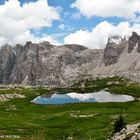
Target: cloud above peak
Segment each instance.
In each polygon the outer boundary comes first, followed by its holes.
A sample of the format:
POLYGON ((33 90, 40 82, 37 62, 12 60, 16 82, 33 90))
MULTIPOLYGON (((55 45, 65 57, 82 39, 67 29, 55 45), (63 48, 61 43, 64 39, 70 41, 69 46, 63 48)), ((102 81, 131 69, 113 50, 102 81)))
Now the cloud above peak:
POLYGON ((131 26, 129 22, 122 22, 117 25, 114 25, 108 22, 108 21, 104 21, 100 23, 93 28, 92 31, 84 30, 78 30, 75 32, 70 34, 64 38, 65 45, 66 44, 76 44, 83 45, 91 49, 101 49, 105 48, 106 42, 107 44, 108 37, 115 35, 124 36, 130 36, 132 33, 132 31, 136 31, 139 35, 140 33, 140 24, 136 24, 136 23, 132 25, 131 26))
MULTIPOLYGON (((47 0, 39 0, 35 2, 30 2, 22 4, 21 4, 19 0, 8 0, 2 5, 0 5, 0 45, 4 43, 4 42, 8 43, 12 40, 17 40, 19 39, 14 39, 18 36, 24 36, 28 31, 28 36, 31 29, 39 29, 45 27, 51 27, 54 20, 59 20, 60 18, 59 14, 59 10, 56 8, 48 5, 48 4, 47 0)), ((13 44, 16 43, 21 43, 19 42, 13 42, 13 44)), ((31 37, 32 36, 34 35, 30 33, 31 37)))
POLYGON ((140 13, 140 0, 76 0, 71 6, 72 8, 76 8, 82 15, 89 17, 89 18, 94 16, 103 17, 119 17, 127 19, 133 19, 137 18, 137 13, 140 13))

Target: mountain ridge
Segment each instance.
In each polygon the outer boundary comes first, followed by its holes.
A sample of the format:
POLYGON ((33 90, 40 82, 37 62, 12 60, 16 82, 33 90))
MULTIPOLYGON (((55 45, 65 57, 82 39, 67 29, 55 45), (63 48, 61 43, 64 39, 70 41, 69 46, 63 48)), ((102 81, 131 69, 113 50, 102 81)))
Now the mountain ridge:
POLYGON ((46 41, 39 43, 40 44, 35 44, 29 41, 24 46, 19 44, 14 47, 7 44, 0 48, 0 84, 12 84, 33 85, 38 85, 57 86, 55 87, 62 86, 69 86, 78 80, 92 78, 94 79, 98 77, 99 78, 111 76, 123 76, 129 79, 140 82, 140 61, 139 63, 140 57, 140 36, 134 31, 128 40, 119 36, 113 36, 109 38, 104 50, 94 49, 96 50, 89 49, 83 46, 74 44, 69 44, 57 46, 53 45, 46 41))

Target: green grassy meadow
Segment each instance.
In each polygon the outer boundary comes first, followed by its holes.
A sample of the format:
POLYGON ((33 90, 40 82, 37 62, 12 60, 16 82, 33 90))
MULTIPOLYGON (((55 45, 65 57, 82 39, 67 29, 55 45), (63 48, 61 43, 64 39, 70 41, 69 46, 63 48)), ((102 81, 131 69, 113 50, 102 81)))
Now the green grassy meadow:
POLYGON ((106 140, 112 135, 114 122, 120 114, 123 116, 127 124, 133 123, 140 122, 140 100, 139 102, 140 94, 140 87, 138 83, 131 82, 126 79, 115 77, 111 78, 106 78, 94 81, 84 81, 85 88, 80 88, 80 82, 73 87, 65 89, 59 88, 50 90, 43 88, 26 89, 22 88, 12 89, 0 89, 0 94, 11 93, 17 93, 22 94, 26 96, 26 98, 20 99, 12 99, 9 101, 4 102, 0 102, 0 139, 4 139, 13 140, 17 139, 22 140, 106 140), (133 102, 119 103, 79 103, 75 104, 53 105, 37 105, 30 102, 31 100, 40 95, 47 94, 57 91, 62 93, 66 91, 86 92, 97 91, 105 88, 109 88, 107 90, 113 93, 126 94, 132 95, 137 99, 133 102))

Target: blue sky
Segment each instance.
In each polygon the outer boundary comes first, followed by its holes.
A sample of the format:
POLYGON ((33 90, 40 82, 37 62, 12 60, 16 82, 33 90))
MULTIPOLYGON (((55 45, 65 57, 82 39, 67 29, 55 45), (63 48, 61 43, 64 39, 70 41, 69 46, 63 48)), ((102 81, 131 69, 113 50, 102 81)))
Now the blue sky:
MULTIPOLYGON (((86 29, 90 31, 91 30, 97 25, 101 22, 105 20, 106 20, 114 24, 117 24, 123 20, 122 18, 116 17, 115 18, 111 17, 106 18, 102 17, 98 17, 94 16, 95 17, 88 18, 84 16, 81 18, 77 19, 73 18, 73 16, 77 11, 76 9, 72 8, 71 9, 71 4, 75 2, 75 0, 48 0, 49 5, 52 6, 57 7, 61 7, 62 9, 62 11, 60 13, 61 19, 62 20, 53 22, 53 24, 51 28, 43 28, 41 33, 46 33, 51 35, 55 37, 55 35, 57 36, 57 40, 61 43, 65 43, 63 41, 64 36, 65 36, 76 31, 77 30, 83 29, 84 30, 86 29), (59 25, 62 24, 63 24, 67 26, 64 30, 59 29, 59 25), (60 36, 57 35, 60 34, 60 36)), ((22 1, 25 2, 25 0, 22 1)))
MULTIPOLYGON (((48 0, 49 5, 57 7, 61 7, 62 9, 62 11, 60 13, 61 19, 60 21, 56 21, 54 22, 52 27, 50 28, 46 28, 42 29, 42 32, 45 32, 51 35, 55 35, 54 36, 60 33, 61 34, 65 33, 64 36, 59 36, 59 38, 57 35, 57 40, 58 38, 59 42, 63 43, 63 39, 64 37, 65 36, 72 32, 75 32, 76 30, 85 29, 91 30, 93 27, 105 19, 103 18, 94 17, 89 19, 87 17, 83 17, 79 19, 77 19, 73 18, 73 14, 76 13, 76 9, 71 8, 70 5, 75 1, 73 0, 48 0), (59 29, 59 25, 61 24, 63 24, 68 27, 64 28, 66 29, 64 30, 59 29)), ((107 19, 111 21, 113 19, 107 19)), ((115 20, 117 21, 116 18, 115 20)))
MULTIPOLYGON (((42 35, 40 34, 46 33, 52 36, 57 39, 60 43, 64 43, 64 37, 69 34, 81 29, 86 30, 86 29, 90 31, 93 28, 101 22, 105 20, 106 20, 114 24, 117 24, 122 21, 122 19, 117 17, 113 18, 96 17, 96 16, 89 18, 88 18, 84 16, 81 18, 77 19, 73 18, 73 16, 77 11, 76 9, 72 8, 71 9, 71 4, 75 2, 75 0, 48 0, 48 4, 51 6, 56 7, 60 7, 60 14, 61 20, 59 21, 54 21, 51 28, 42 28, 38 35, 42 35), (65 24, 63 25, 68 26, 63 30, 59 29, 59 25, 61 24, 65 24)), ((21 4, 22 4, 33 1, 34 2, 38 0, 20 0, 21 4)))
POLYGON ((125 0, 90 0, 6 0, 1 0, 0 3, 1 4, 0 11, 2 11, 0 14, 0 26, 2 26, 3 30, 0 30, 0 44, 8 43, 13 44, 19 43, 23 44, 27 41, 30 40, 34 42, 41 41, 46 39, 52 43, 61 44, 66 43, 64 44, 74 43, 86 46, 90 48, 104 48, 107 40, 109 36, 115 34, 125 36, 130 35, 133 30, 140 32, 140 25, 139 23, 140 19, 139 14, 140 16, 140 0, 135 0, 131 1, 125 0), (9 24, 6 22, 9 21, 9 24))

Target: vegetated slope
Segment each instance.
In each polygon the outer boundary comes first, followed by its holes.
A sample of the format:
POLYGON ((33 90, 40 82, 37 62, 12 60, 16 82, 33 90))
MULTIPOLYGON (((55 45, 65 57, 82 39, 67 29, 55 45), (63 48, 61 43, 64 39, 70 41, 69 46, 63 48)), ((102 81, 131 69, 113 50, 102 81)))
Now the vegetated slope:
POLYGON ((128 40, 119 36, 114 36, 109 38, 105 50, 95 50, 89 49, 83 46, 73 44, 57 46, 53 45, 48 42, 43 42, 38 44, 34 44, 31 42, 27 42, 25 46, 19 45, 19 44, 14 47, 12 47, 9 45, 2 46, 0 49, 0 84, 9 84, 38 85, 44 85, 56 87, 65 86, 69 86, 82 79, 94 79, 98 77, 119 76, 123 76, 136 81, 140 81, 140 70, 139 72, 140 66, 140 38, 137 33, 133 32, 131 37, 128 40))
MULTIPOLYGON (((14 136, 21 140, 25 139, 38 140, 44 140, 49 139, 53 140, 58 139, 71 139, 78 140, 80 139, 85 140, 89 139, 102 140, 110 139, 111 135, 114 130, 114 123, 121 114, 127 124, 135 123, 140 122, 140 111, 139 109, 140 103, 137 99, 137 101, 121 103, 85 103, 57 105, 37 105, 30 102, 32 100, 36 97, 44 94, 48 95, 55 92, 67 91, 75 90, 74 88, 62 89, 55 89, 49 90, 46 88, 42 88, 38 87, 31 89, 27 89, 18 87, 13 89, 0 89, 0 95, 4 95, 7 94, 12 95, 16 94, 24 96, 24 98, 13 98, 6 101, 0 102, 0 109, 1 107, 0 116, 0 132, 1 136, 10 136, 12 140, 14 136)), ((140 90, 139 85, 126 79, 117 77, 109 77, 111 78, 98 79, 94 81, 84 81, 86 86, 89 87, 97 88, 97 89, 108 85, 109 89, 119 86, 123 89, 124 88, 129 90, 116 90, 120 93, 123 92, 123 94, 129 93, 132 95, 134 95, 129 88, 135 86, 136 94, 138 100, 140 96, 140 90)), ((78 84, 77 87, 81 87, 78 84)), ((87 90, 85 87, 85 93, 87 90)))
POLYGON ((83 80, 76 84, 72 87, 66 88, 55 88, 51 89, 40 87, 28 88, 20 87, 14 88, 0 89, 0 95, 3 99, 4 96, 6 100, 0 101, 0 131, 1 137, 11 137, 8 139, 17 139, 21 140, 25 139, 36 140, 40 140, 53 139, 51 140, 60 139, 72 139, 76 140, 83 139, 83 140, 92 139, 98 140, 101 139, 105 140, 111 137, 114 130, 113 126, 120 114, 124 117, 125 122, 128 124, 140 122, 140 109, 139 111, 140 102, 138 101, 140 97, 140 88, 138 83, 129 80, 125 78, 117 77, 110 77, 101 79, 91 80, 83 80), (58 92, 63 94, 64 93, 72 91, 73 92, 88 92, 105 89, 107 87, 109 91, 119 93, 134 95, 138 99, 132 102, 118 103, 85 103, 57 105, 36 105, 31 102, 35 97, 40 96, 45 94, 49 96, 53 93, 58 92), (135 90, 134 93, 131 91, 135 90))

